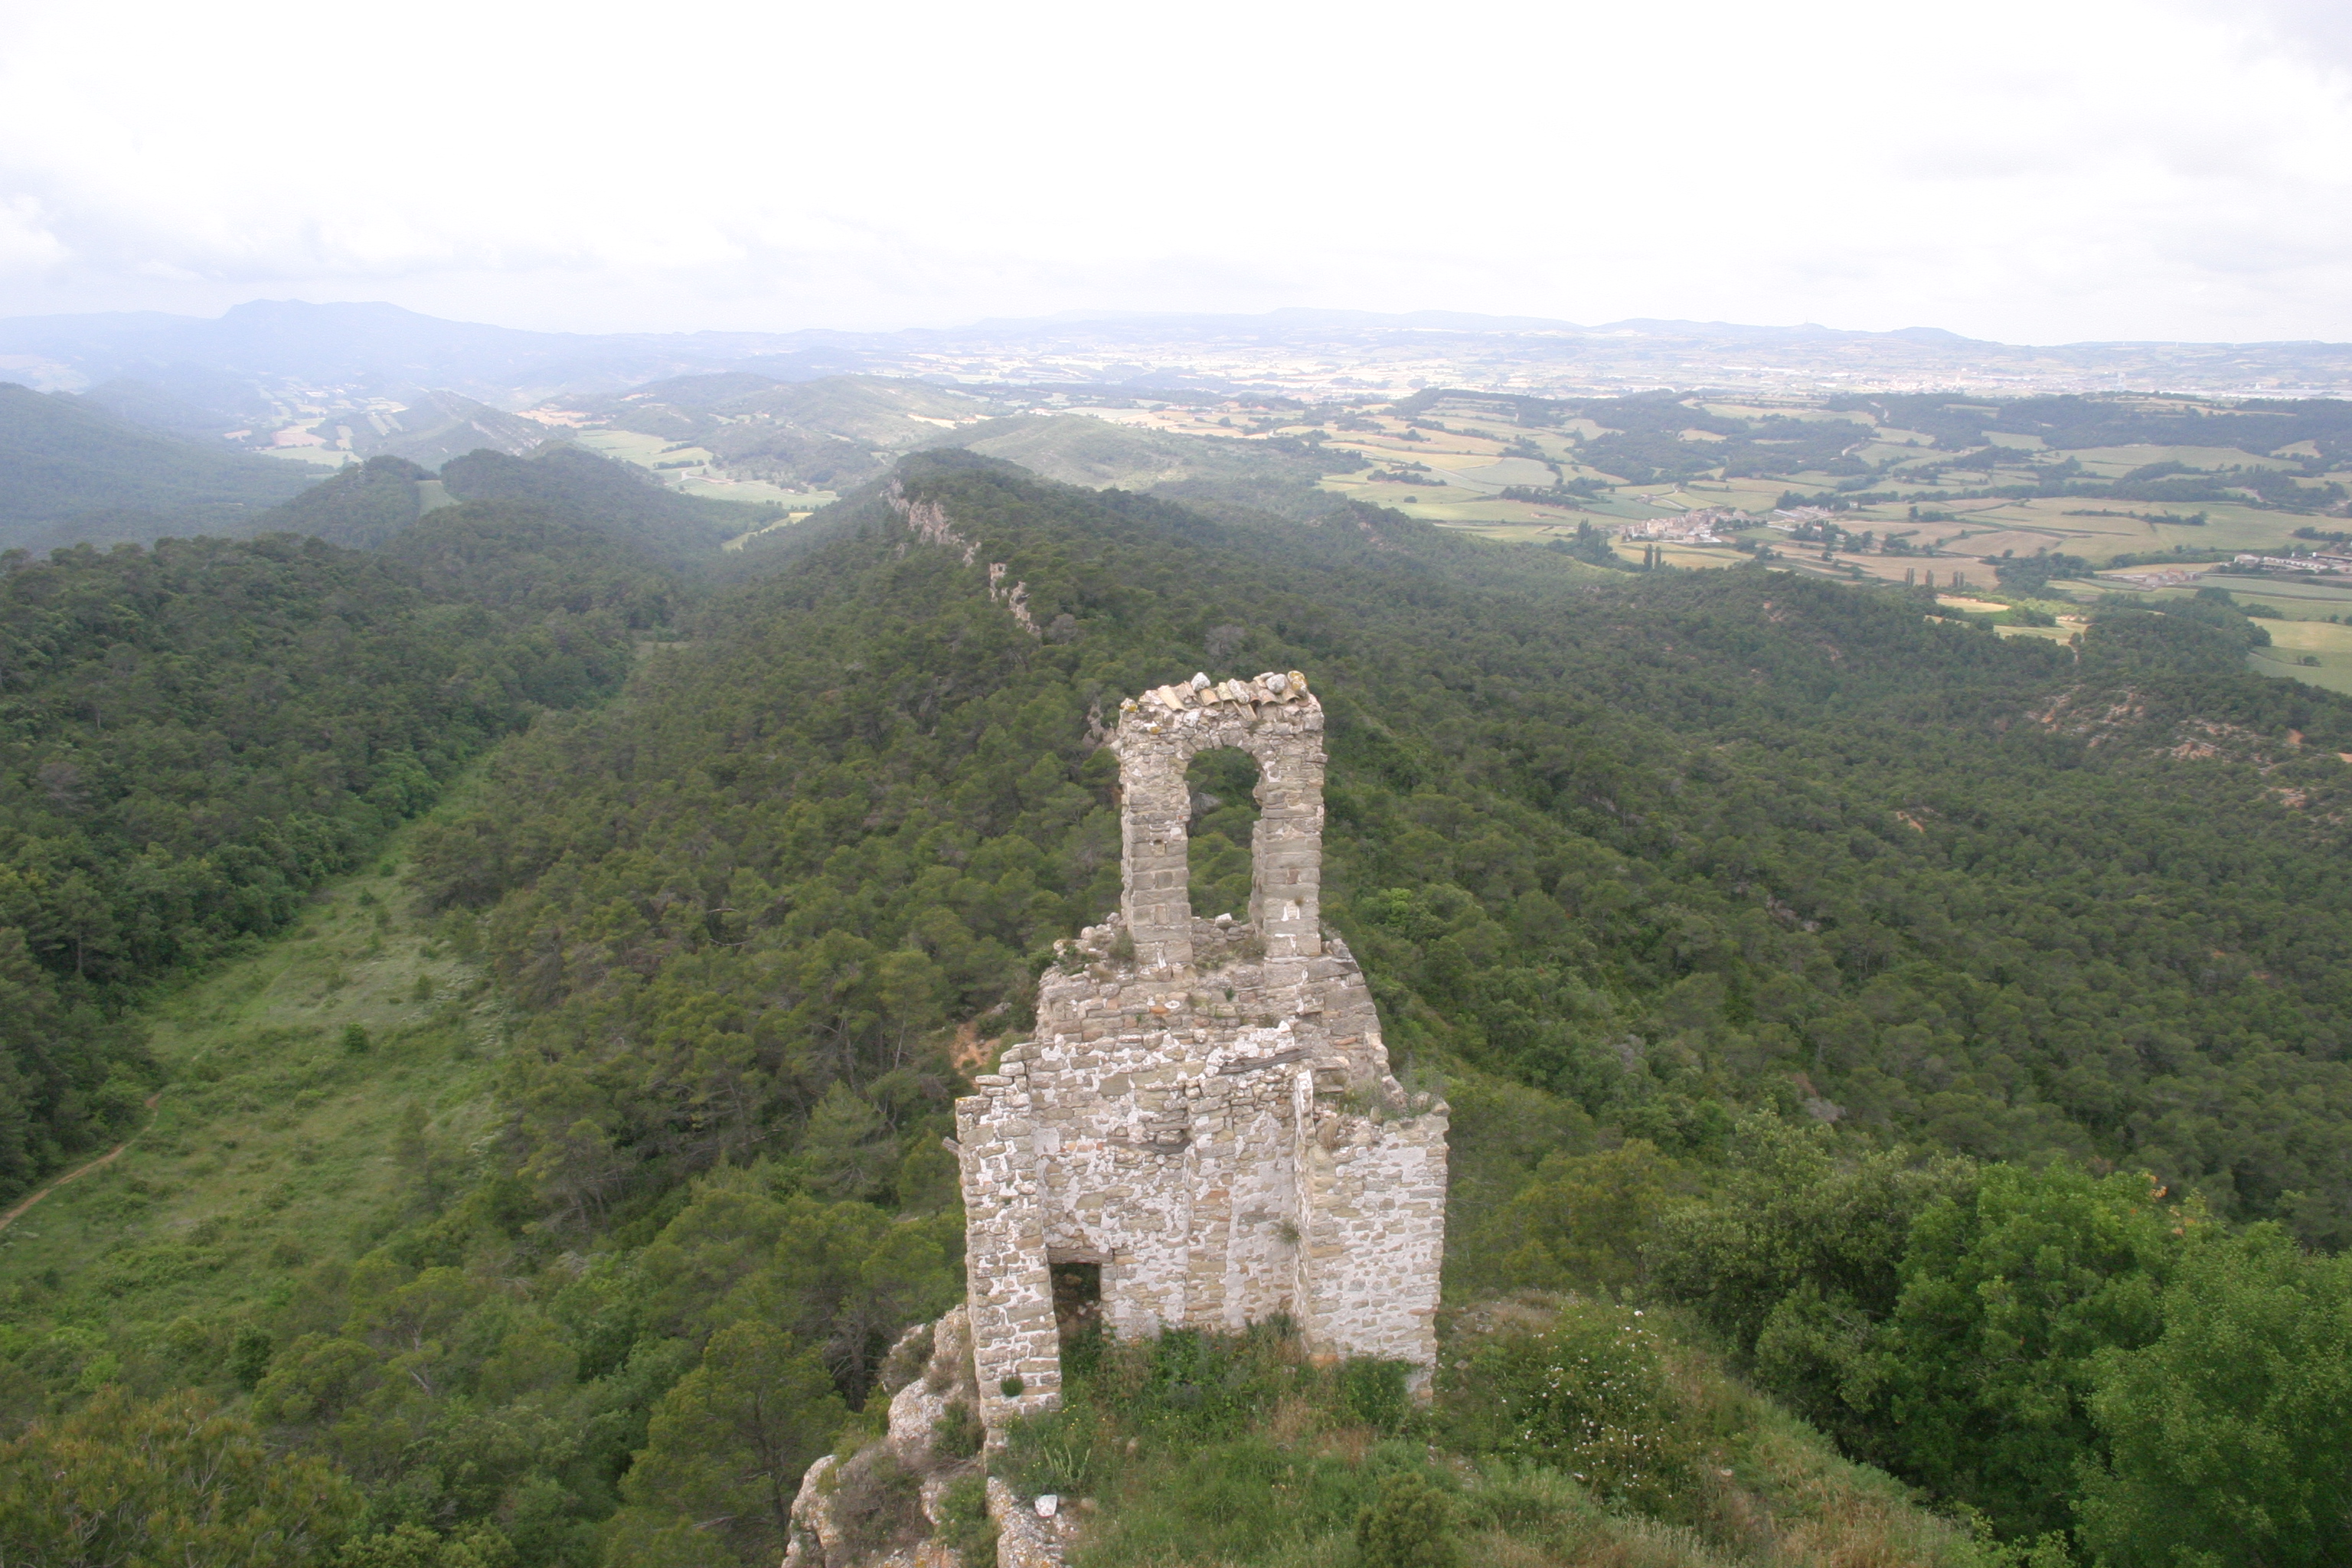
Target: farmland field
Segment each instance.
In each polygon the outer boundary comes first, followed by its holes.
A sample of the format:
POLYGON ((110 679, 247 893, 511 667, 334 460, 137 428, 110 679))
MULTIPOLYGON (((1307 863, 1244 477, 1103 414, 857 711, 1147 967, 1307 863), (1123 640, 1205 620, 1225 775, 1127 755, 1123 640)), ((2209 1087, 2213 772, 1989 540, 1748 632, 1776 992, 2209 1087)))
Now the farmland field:
POLYGON ((698 447, 673 453, 666 450, 676 444, 661 437, 625 429, 583 431, 572 437, 573 443, 600 456, 652 468, 656 461, 688 457, 709 462, 711 454, 698 447))
POLYGON ((2352 694, 2352 626, 2320 620, 2265 621, 2274 646, 2259 651, 2250 658, 2249 668, 2263 675, 2289 677, 2334 690, 2352 694), (2291 662, 2311 657, 2320 660, 2316 668, 2291 662))

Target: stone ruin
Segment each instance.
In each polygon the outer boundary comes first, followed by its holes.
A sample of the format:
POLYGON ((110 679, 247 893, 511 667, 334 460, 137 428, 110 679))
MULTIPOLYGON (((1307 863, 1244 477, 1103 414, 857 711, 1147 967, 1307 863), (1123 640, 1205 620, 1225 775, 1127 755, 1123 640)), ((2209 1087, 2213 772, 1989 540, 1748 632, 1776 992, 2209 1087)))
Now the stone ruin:
POLYGON ((1062 1384, 1059 1324, 1097 1314, 1110 1332, 1135 1337, 1178 1326, 1226 1331, 1284 1315, 1318 1356, 1373 1356, 1412 1363, 1421 1389, 1433 1366, 1446 1190, 1447 1107, 1427 1095, 1409 1095, 1391 1075, 1372 999, 1358 964, 1318 919, 1325 715, 1304 677, 1295 671, 1215 683, 1203 674, 1124 702, 1113 738, 1122 789, 1122 892, 1119 914, 1064 946, 1041 983, 1034 1038, 1010 1047, 954 1110, 967 1230, 968 1332, 981 1418, 992 1438, 1012 1416, 1056 1405, 1062 1384), (1224 746, 1248 752, 1259 766, 1253 889, 1245 920, 1195 918, 1188 887, 1189 762, 1224 746))
POLYGON ((1170 1326, 1227 1330, 1283 1314, 1318 1356, 1375 1356, 1411 1363, 1423 1388, 1433 1367, 1446 1183, 1446 1106, 1405 1091, 1391 1074, 1372 1000, 1355 961, 1319 924, 1323 710, 1296 671, 1214 684, 1203 675, 1124 703, 1112 742, 1121 763, 1123 873, 1120 913, 1064 947, 1041 984, 1035 1038, 1012 1047, 955 1108, 967 1232, 967 1300, 937 1322, 910 1328, 886 1357, 878 1385, 889 1397, 887 1434, 851 1457, 821 1457, 805 1472, 792 1509, 785 1568, 965 1568, 947 1532, 950 1488, 980 1478, 1001 1568, 1065 1568, 1080 1523, 1057 1498, 1019 1499, 968 1445, 948 1442, 957 1411, 976 1411, 990 1444, 1012 1416, 1059 1402, 1061 1324, 1095 1315, 1114 1332, 1142 1336, 1170 1326), (1188 889, 1189 761, 1221 746, 1247 751, 1260 765, 1253 890, 1246 921, 1194 919, 1188 889), (893 1476, 915 1483, 915 1505, 886 1508, 893 1476))

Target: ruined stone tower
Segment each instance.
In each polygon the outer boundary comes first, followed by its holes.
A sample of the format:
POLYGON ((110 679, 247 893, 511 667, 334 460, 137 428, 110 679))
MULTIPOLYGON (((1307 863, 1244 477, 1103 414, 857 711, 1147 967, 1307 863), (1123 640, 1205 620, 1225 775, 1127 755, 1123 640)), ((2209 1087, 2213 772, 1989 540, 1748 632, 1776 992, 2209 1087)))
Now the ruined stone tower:
POLYGON ((1035 1038, 1012 1047, 956 1110, 967 1237, 970 1322, 984 1423, 994 1433, 1011 1415, 1057 1404, 1062 1380, 1055 1296, 1097 1292, 1103 1321, 1126 1336, 1181 1326, 1229 1329, 1286 1314, 1318 1354, 1377 1356, 1432 1367, 1445 1200, 1447 1107, 1408 1093, 1391 1077, 1372 1000, 1355 960, 1318 922, 1324 713, 1300 674, 1212 684, 1204 676, 1124 702, 1112 743, 1121 763, 1123 862, 1121 912, 1067 944, 1041 982, 1035 1038), (1196 920, 1189 904, 1186 767, 1195 754, 1225 746, 1250 752, 1260 767, 1252 893, 1246 922, 1196 920))

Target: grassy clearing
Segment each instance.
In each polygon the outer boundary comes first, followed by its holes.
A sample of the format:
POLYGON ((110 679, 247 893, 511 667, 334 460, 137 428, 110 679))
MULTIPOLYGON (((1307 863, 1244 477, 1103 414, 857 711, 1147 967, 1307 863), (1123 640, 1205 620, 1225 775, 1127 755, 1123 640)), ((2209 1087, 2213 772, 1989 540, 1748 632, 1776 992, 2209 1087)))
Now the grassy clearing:
POLYGON ((836 499, 832 492, 793 491, 763 480, 715 479, 704 474, 689 474, 676 486, 685 495, 749 506, 772 502, 806 513, 836 499))
POLYGON ((2273 638, 2273 647, 2254 651, 2248 667, 2260 674, 2290 678, 2335 691, 2352 694, 2352 626, 2315 619, 2263 621, 2273 638), (2304 658, 2318 659, 2316 667, 2301 663, 2304 658))
MULTIPOLYGON (((632 463, 650 468, 673 443, 665 437, 628 430, 600 430, 577 432, 572 437, 574 444, 605 458, 632 463)), ((701 452, 699 447, 689 451, 673 455, 683 457, 701 452)))
POLYGON ((295 925, 251 954, 157 1002, 146 1013, 156 1053, 171 1074, 149 1125, 112 1164, 58 1189, 0 1235, 0 1331, 25 1352, 0 1380, 0 1407, 37 1399, 35 1375, 75 1374, 84 1388, 114 1379, 153 1388, 226 1376, 240 1325, 260 1305, 285 1301, 305 1263, 356 1256, 401 1221, 422 1184, 455 1175, 419 1167, 425 1131, 440 1145, 469 1143, 486 1131, 502 1021, 476 973, 434 938, 397 879, 403 845, 408 830, 395 836, 364 870, 322 889, 295 925))

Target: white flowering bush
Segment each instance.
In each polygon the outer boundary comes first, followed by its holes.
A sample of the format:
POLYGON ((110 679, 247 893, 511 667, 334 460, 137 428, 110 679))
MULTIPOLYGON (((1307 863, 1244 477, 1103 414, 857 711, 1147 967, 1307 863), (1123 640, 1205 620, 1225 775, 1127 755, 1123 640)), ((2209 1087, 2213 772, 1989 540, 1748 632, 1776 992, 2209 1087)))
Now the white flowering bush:
POLYGON ((1694 1447, 1664 1374, 1659 1339, 1637 1310, 1580 1302, 1570 1304, 1547 1326, 1502 1330, 1467 1347, 1448 1370, 1448 1402, 1466 1439, 1488 1450, 1563 1470, 1605 1500, 1621 1500, 1651 1512, 1669 1511, 1688 1487, 1694 1447))

